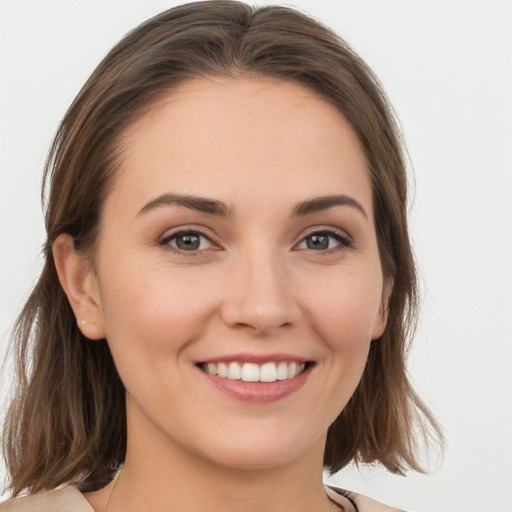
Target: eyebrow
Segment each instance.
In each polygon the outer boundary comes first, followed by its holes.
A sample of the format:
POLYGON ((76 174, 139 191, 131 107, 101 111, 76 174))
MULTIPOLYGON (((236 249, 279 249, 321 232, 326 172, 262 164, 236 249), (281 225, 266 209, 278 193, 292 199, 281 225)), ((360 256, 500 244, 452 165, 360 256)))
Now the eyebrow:
POLYGON ((360 203, 352 197, 342 194, 336 195, 317 197, 302 202, 295 206, 292 213, 292 216, 301 217, 337 206, 349 206, 356 209, 363 215, 366 220, 368 220, 368 215, 360 203))
MULTIPOLYGON (((138 213, 137 216, 141 215, 157 208, 164 206, 171 206, 175 205, 221 217, 231 218, 235 216, 234 211, 221 201, 201 197, 176 194, 163 194, 147 203, 138 213)), ((349 206, 358 210, 368 221, 368 215, 360 203, 352 197, 343 194, 326 196, 316 197, 301 202, 295 206, 291 213, 291 217, 302 217, 337 206, 349 206)))
POLYGON ((202 212, 222 217, 234 217, 234 212, 223 203, 221 201, 193 196, 173 194, 164 194, 147 203, 138 213, 137 216, 145 213, 151 210, 164 206, 170 206, 175 205, 202 212))

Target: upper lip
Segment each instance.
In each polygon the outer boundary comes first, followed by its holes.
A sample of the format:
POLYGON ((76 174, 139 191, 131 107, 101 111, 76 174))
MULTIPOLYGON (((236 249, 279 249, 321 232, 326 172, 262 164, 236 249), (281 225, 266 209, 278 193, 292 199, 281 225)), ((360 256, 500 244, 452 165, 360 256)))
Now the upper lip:
POLYGON ((208 358, 200 361, 200 363, 209 363, 243 362, 254 363, 260 365, 269 362, 293 362, 304 363, 311 362, 311 359, 292 354, 280 353, 270 354, 236 353, 234 354, 230 354, 208 358))

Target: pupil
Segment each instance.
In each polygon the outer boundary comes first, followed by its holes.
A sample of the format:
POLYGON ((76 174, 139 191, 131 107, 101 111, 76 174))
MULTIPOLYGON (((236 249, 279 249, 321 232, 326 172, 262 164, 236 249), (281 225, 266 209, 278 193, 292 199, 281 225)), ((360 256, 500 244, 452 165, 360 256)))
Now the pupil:
POLYGON ((312 235, 308 237, 307 244, 307 245, 309 249, 317 249, 315 250, 323 249, 327 249, 329 245, 329 241, 328 236, 324 235, 312 235))
POLYGON ((200 245, 200 241, 199 236, 191 234, 187 235, 183 235, 177 238, 176 242, 179 249, 188 250, 197 250, 200 245))

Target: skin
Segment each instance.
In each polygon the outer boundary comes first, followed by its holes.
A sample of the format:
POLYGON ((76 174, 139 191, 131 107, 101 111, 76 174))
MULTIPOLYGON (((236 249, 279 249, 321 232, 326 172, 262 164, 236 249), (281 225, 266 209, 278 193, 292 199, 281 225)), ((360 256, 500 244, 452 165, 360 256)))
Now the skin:
POLYGON ((220 79, 195 79, 172 92, 127 130, 118 178, 103 207, 97 252, 88 261, 74 252, 71 238, 64 234, 55 242, 54 253, 60 280, 86 336, 92 340, 106 337, 127 392, 128 442, 126 465, 116 485, 84 495, 97 512, 108 511, 163 511, 178 503, 181 511, 217 510, 274 511, 332 510, 322 484, 322 461, 327 429, 351 397, 363 371, 371 340, 379 337, 384 330, 383 279, 373 220, 372 192, 364 157, 357 137, 346 120, 333 106, 299 84, 254 78, 220 79), (258 355, 286 353, 314 362, 303 387, 278 400, 262 403, 239 400, 214 387, 196 363, 235 353, 258 355), (143 208, 165 193, 221 200, 231 215, 221 216, 170 203, 143 208), (299 204, 316 197, 344 194, 354 203, 336 205, 299 216, 291 214, 299 204), (199 251, 180 250, 171 234, 184 229, 203 233, 199 251), (324 234, 327 245, 311 247, 312 233, 324 234))

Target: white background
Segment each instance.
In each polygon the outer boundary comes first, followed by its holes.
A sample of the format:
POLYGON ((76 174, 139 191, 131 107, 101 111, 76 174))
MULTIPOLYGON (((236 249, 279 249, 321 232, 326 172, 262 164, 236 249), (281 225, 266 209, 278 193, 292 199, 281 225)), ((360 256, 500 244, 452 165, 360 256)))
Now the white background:
MULTIPOLYGON (((379 469, 371 471, 344 470, 333 482, 411 511, 512 512, 512 373, 509 368, 512 355, 512 272, 512 0, 294 0, 293 4, 323 20, 350 42, 380 77, 401 119, 415 171, 415 195, 411 210, 412 232, 423 284, 423 314, 410 360, 410 372, 422 396, 429 402, 446 431, 447 447, 444 463, 430 476, 394 477, 379 469)), ((5 350, 8 331, 37 274, 40 264, 40 249, 44 239, 39 193, 41 171, 51 137, 71 100, 104 54, 130 29, 148 17, 177 3, 169 0, 0 0, 0 349, 5 350)), ((5 402, 9 372, 4 371, 1 396, 5 402)))

